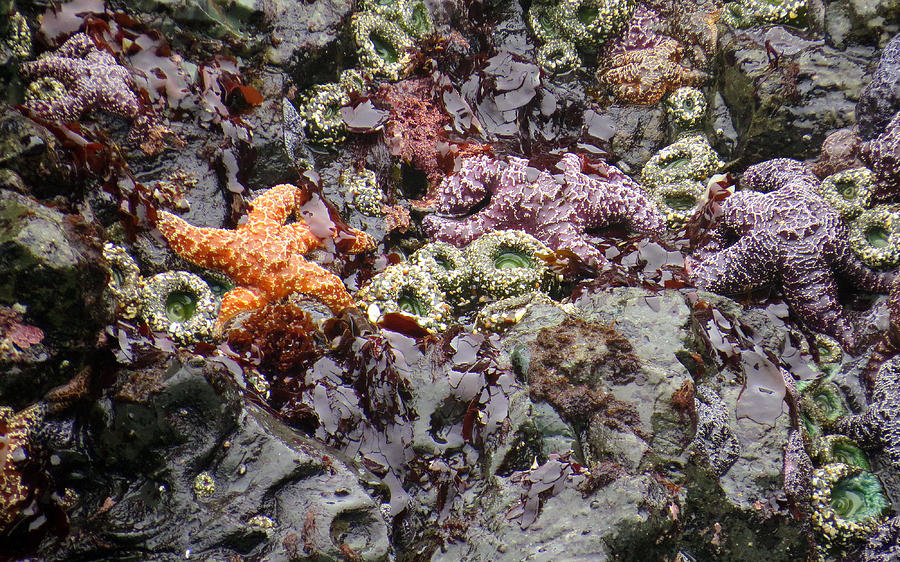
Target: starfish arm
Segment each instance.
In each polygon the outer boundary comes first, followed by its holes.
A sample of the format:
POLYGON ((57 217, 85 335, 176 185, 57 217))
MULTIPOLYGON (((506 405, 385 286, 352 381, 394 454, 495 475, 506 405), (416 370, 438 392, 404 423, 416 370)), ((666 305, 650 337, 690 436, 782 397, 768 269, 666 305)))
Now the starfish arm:
POLYGON ((765 251, 761 251, 760 244, 755 244, 750 236, 745 236, 732 246, 711 254, 692 267, 691 274, 701 288, 719 293, 730 294, 737 294, 761 288, 771 282, 775 271, 772 261, 765 251))
POLYGON ((64 83, 68 86, 73 84, 77 81, 78 77, 84 70, 84 63, 79 59, 70 59, 52 55, 38 60, 26 62, 20 65, 20 71, 23 77, 33 80, 37 78, 46 77, 54 78, 64 83))
MULTIPOLYGON (((368 233, 348 227, 339 230, 334 236, 335 244, 339 251, 346 254, 356 254, 374 249, 376 245, 374 240, 368 233)), ((310 228, 304 221, 300 221, 283 226, 281 230, 297 244, 296 252, 304 254, 311 250, 322 246, 322 240, 311 232, 310 228)))
POLYGON ((645 195, 638 184, 627 179, 622 186, 614 187, 609 189, 618 209, 612 214, 611 221, 627 223, 631 229, 641 232, 662 235, 666 232, 665 220, 658 210, 657 206, 645 195))
POLYGON ((498 163, 485 156, 466 159, 463 164, 465 172, 446 177, 438 184, 435 194, 436 207, 439 212, 453 214, 462 213, 481 202, 488 194, 488 188, 486 184, 491 182, 498 173, 498 163))
POLYGON ((322 240, 313 234, 307 224, 303 220, 283 226, 282 229, 288 237, 289 236, 299 245, 296 250, 299 254, 304 254, 313 249, 320 247, 322 244, 322 240))
POLYGON ((860 371, 859 377, 867 396, 871 396, 876 383, 877 376, 879 369, 886 361, 900 353, 900 348, 893 340, 896 331, 893 327, 894 322, 891 322, 892 326, 888 331, 887 335, 878 342, 875 346, 866 365, 860 371))
POLYGON ((260 292, 252 288, 242 287, 238 287, 227 292, 223 297, 215 327, 215 334, 221 334, 222 329, 227 322, 236 315, 242 312, 259 308, 265 304, 266 300, 260 292))
POLYGON ((872 448, 877 448, 881 446, 882 442, 880 438, 880 426, 883 422, 876 404, 872 404, 863 412, 859 414, 847 415, 837 421, 835 427, 836 431, 859 443, 864 446, 872 448))
POLYGON ((798 253, 790 268, 782 272, 783 291, 787 302, 795 314, 802 318, 811 329, 823 332, 837 339, 845 349, 852 350, 857 344, 855 332, 852 325, 847 319, 837 296, 837 287, 830 270, 815 261, 815 257, 807 254, 805 262, 802 254, 798 253))
POLYGON ((498 224, 482 212, 460 220, 450 219, 429 214, 423 221, 423 228, 433 239, 450 243, 458 247, 463 247, 488 230, 502 228, 507 225, 498 224))
POLYGON ((809 165, 799 161, 785 158, 779 158, 762 162, 749 167, 744 173, 740 182, 742 189, 746 189, 766 193, 780 189, 789 185, 804 186, 814 189, 818 184, 818 180, 809 165))
POLYGON ((835 270, 847 278, 857 288, 864 291, 880 293, 889 293, 892 284, 897 277, 895 272, 876 272, 869 267, 859 259, 849 246, 845 239, 839 241, 841 248, 837 253, 834 263, 835 270))
POLYGON ((359 254, 374 249, 376 245, 374 238, 365 232, 356 229, 350 228, 345 232, 340 232, 335 238, 336 245, 340 251, 346 254, 359 254))
POLYGON ((278 288, 286 294, 297 292, 315 297, 337 314, 342 312, 355 304, 342 281, 339 277, 327 271, 320 266, 299 258, 294 265, 293 275, 278 288))
POLYGON ((86 99, 91 99, 91 94, 96 92, 97 101, 94 107, 101 107, 112 113, 126 117, 134 117, 139 111, 140 107, 137 97, 128 85, 129 81, 125 77, 106 74, 87 83, 84 79, 76 82, 77 95, 86 99))
POLYGON ((717 236, 726 236, 732 233, 742 234, 757 224, 762 224, 766 222, 757 209, 754 203, 762 197, 759 193, 751 191, 739 191, 729 196, 723 204, 721 220, 717 226, 717 236))
POLYGON ((97 50, 97 46, 87 34, 83 33, 78 33, 63 43, 54 54, 59 57, 74 58, 81 58, 91 51, 97 50))
POLYGON ((67 93, 51 99, 38 99, 26 102, 24 105, 40 116, 52 116, 52 119, 58 121, 74 121, 79 119, 85 108, 84 105, 80 99, 67 93))
POLYGON ((182 219, 165 211, 160 211, 157 215, 157 227, 169 244, 172 250, 181 257, 190 262, 201 267, 223 271, 233 260, 235 254, 230 245, 235 236, 234 231, 193 226, 182 219))
POLYGON ((247 225, 267 225, 279 227, 283 225, 294 210, 298 191, 296 186, 288 184, 279 184, 268 189, 251 202, 251 209, 248 215, 247 225))
POLYGON ((895 468, 900 466, 900 435, 891 432, 885 440, 887 442, 883 445, 882 452, 887 459, 895 468))
POLYGON ((639 105, 652 105, 659 101, 665 93, 665 85, 661 83, 647 83, 641 81, 633 84, 622 84, 614 87, 614 93, 616 98, 624 102, 639 105))
POLYGON ((591 244, 580 230, 570 222, 559 222, 555 223, 542 225, 537 237, 546 243, 548 247, 555 250, 564 249, 570 250, 586 263, 595 267, 601 267, 609 261, 598 248, 591 244))

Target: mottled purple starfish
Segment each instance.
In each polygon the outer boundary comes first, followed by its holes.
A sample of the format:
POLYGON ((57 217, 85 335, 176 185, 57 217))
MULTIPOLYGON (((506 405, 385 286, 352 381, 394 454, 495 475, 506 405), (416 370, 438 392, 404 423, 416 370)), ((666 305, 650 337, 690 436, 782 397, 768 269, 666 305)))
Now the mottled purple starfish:
POLYGON ((71 121, 79 119, 83 113, 99 108, 120 116, 131 119, 137 116, 140 108, 137 96, 132 88, 132 77, 126 68, 118 64, 112 55, 97 47, 88 35, 80 32, 69 39, 52 54, 21 64, 20 69, 23 76, 32 80, 45 77, 53 78, 63 83, 67 91, 48 99, 30 100, 24 104, 44 120, 71 121))
POLYGON ((639 186, 613 165, 600 164, 602 177, 591 177, 582 172, 582 160, 576 154, 566 153, 556 167, 563 172, 554 176, 528 165, 528 160, 509 156, 506 163, 483 155, 464 159, 458 172, 444 179, 438 187, 436 197, 437 213, 460 217, 488 199, 487 206, 473 215, 460 219, 432 215, 425 218, 423 228, 435 239, 463 247, 483 233, 501 229, 519 229, 533 235, 553 249, 568 248, 588 264, 599 265, 606 263, 606 257, 587 240, 586 230, 618 223, 626 223, 633 228, 644 232, 660 234, 665 231, 664 220, 653 203, 643 193, 639 186))
POLYGON ((888 292, 894 273, 876 273, 857 258, 849 245, 847 228, 838 214, 815 191, 818 180, 807 165, 791 159, 774 159, 752 166, 743 174, 742 183, 744 189, 727 198, 722 205, 722 218, 707 254, 697 262, 686 261, 688 272, 698 287, 725 294, 739 294, 770 285, 780 284, 789 307, 812 329, 833 336, 848 350, 856 349, 857 335, 838 299, 836 277, 840 276, 864 291, 888 292), (725 242, 736 237, 738 241, 723 250, 725 242))
POLYGON ((873 196, 876 201, 890 201, 900 199, 900 34, 893 37, 883 50, 871 81, 862 92, 856 107, 857 130, 861 143, 858 148, 860 158, 873 172, 876 185, 873 196))
POLYGON ((878 527, 877 532, 870 537, 866 546, 861 553, 861 562, 894 562, 900 558, 900 516, 894 516, 878 527))
POLYGON ((896 34, 888 43, 882 51, 877 68, 873 74, 871 82, 866 86, 860 95, 856 108, 857 126, 860 138, 868 141, 883 131, 896 112, 900 110, 900 34, 896 34))
POLYGON ((900 196, 900 111, 890 119, 883 131, 870 140, 861 143, 859 147, 859 157, 872 171, 876 185, 873 191, 873 198, 878 201, 896 201, 900 196))
POLYGON ((813 469, 811 460, 804 446, 801 432, 794 428, 790 433, 783 454, 783 486, 785 493, 797 510, 802 511, 808 504, 811 494, 811 480, 813 469))
POLYGON ((882 452, 883 456, 896 468, 900 468, 900 361, 893 359, 882 365, 878 372, 871 398, 863 413, 845 416, 836 422, 835 431, 852 439, 864 447, 882 452))

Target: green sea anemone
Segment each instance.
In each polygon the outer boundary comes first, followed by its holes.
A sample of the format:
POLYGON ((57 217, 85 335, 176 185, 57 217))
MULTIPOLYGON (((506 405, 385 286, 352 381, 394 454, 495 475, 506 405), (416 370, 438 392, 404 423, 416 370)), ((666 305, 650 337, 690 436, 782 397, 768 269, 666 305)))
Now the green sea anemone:
POLYGON ((656 203, 661 213, 665 216, 668 227, 674 229, 679 228, 688 222, 702 203, 706 188, 702 182, 684 181, 679 183, 665 184, 654 189, 651 193, 651 197, 656 203))
POLYGON ((851 246, 860 259, 870 266, 878 268, 888 268, 897 266, 900 262, 900 210, 896 206, 880 205, 864 211, 850 224, 850 240, 851 246))
POLYGON ((466 247, 464 254, 467 261, 471 264, 473 283, 482 301, 489 301, 532 292, 536 290, 543 291, 548 290, 553 279, 552 273, 539 254, 550 254, 549 248, 531 235, 519 230, 505 230, 491 232, 483 235, 466 247))
POLYGON ((874 475, 858 467, 840 463, 832 463, 815 470, 812 479, 813 490, 811 499, 813 510, 812 521, 826 550, 837 554, 853 548, 865 541, 875 531, 889 509, 889 502, 879 481, 874 475))
POLYGON ((704 94, 701 90, 691 87, 681 87, 674 91, 665 101, 665 105, 670 122, 676 130, 683 131, 696 129, 700 127, 704 119, 708 105, 704 94))
POLYGON ((582 63, 572 43, 562 39, 555 39, 547 42, 538 49, 538 53, 536 59, 537 64, 548 73, 555 75, 564 74, 578 69, 582 63))
POLYGON ((866 168, 858 168, 839 172, 826 177, 820 182, 819 191, 824 199, 838 211, 843 219, 849 221, 859 216, 863 211, 871 206, 874 184, 872 172, 866 168))
POLYGON ((644 185, 652 189, 668 184, 678 184, 686 181, 703 182, 715 173, 723 164, 718 155, 702 135, 697 134, 683 137, 659 151, 647 162, 642 171, 641 180, 644 185))
POLYGON ((871 470, 871 466, 865 453, 854 441, 843 435, 827 435, 819 438, 819 442, 815 456, 818 463, 823 464, 840 463, 856 467, 867 471, 871 470))
POLYGON ((393 81, 403 78, 411 71, 412 53, 415 47, 414 42, 400 26, 373 12, 366 11, 354 14, 350 23, 352 38, 357 47, 357 51, 361 65, 375 76, 393 81))
POLYGON ((421 267, 407 263, 402 263, 390 266, 372 278, 369 284, 362 288, 357 295, 357 300, 373 322, 380 322, 387 313, 402 313, 413 317, 419 325, 430 331, 437 332, 446 330, 452 308, 446 301, 444 294, 434 279, 421 267))
POLYGON ((558 7, 559 19, 559 27, 566 36, 581 48, 593 50, 602 45, 612 37, 622 32, 631 20, 635 9, 635 0, 561 0, 558 7))
POLYGON ((138 265, 125 249, 112 243, 106 243, 102 251, 106 269, 109 276, 109 281, 107 288, 117 302, 117 312, 123 319, 132 319, 137 317, 140 312, 142 279, 138 265))
POLYGON ((167 271, 146 279, 143 284, 141 295, 141 315, 153 331, 166 332, 176 341, 182 344, 189 344, 210 339, 216 318, 218 304, 209 286, 201 277, 186 271, 167 271))
POLYGON ((801 391, 801 407, 803 412, 815 423, 820 426, 829 427, 839 418, 849 413, 840 390, 835 384, 823 378, 805 386, 801 391))
POLYGON ((469 305, 477 295, 472 284, 472 268, 461 250, 445 242, 433 242, 425 245, 410 256, 409 262, 420 267, 434 280, 444 293, 449 303, 458 308, 469 305))
POLYGON ((340 184, 343 190, 351 195, 354 207, 361 213, 365 215, 374 217, 383 216, 384 194, 378 183, 374 172, 366 169, 357 172, 346 170, 341 173, 340 184))

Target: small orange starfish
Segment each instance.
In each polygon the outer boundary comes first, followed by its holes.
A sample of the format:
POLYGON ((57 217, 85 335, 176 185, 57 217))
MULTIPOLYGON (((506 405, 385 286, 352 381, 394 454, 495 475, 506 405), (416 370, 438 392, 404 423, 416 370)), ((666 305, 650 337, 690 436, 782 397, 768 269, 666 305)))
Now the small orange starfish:
MULTIPOLYGON (((298 205, 298 201, 305 193, 293 185, 281 184, 269 189, 252 202, 247 222, 234 230, 196 227, 165 211, 158 212, 157 227, 177 254, 187 260, 202 267, 218 270, 229 276, 236 286, 223 297, 216 325, 217 334, 227 321, 240 312, 261 307, 269 302, 278 301, 295 291, 316 297, 338 314, 355 303, 340 278, 302 257, 307 252, 322 245, 322 240, 311 232, 309 225, 298 217, 296 223, 284 224, 298 205)), ((350 229, 355 238, 346 253, 355 254, 374 248, 374 240, 365 233, 350 229)))

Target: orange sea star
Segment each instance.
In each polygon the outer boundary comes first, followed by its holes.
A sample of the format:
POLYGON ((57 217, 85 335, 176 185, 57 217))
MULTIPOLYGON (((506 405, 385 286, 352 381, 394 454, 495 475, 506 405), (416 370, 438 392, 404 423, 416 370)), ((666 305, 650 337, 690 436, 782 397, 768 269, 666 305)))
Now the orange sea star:
MULTIPOLYGON (((227 321, 240 312, 258 308, 270 302, 278 301, 295 291, 316 297, 337 314, 355 304, 340 278, 302 257, 307 252, 322 245, 322 239, 313 234, 308 224, 298 217, 295 223, 285 224, 304 193, 294 185, 280 184, 269 189, 253 201, 246 223, 234 230, 196 227, 167 212, 158 212, 157 227, 178 255, 199 266, 220 271, 229 276, 236 287, 224 295, 216 324, 218 334, 227 321)), ((374 248, 374 241, 366 233, 349 229, 355 238, 345 252, 353 254, 374 248)))

